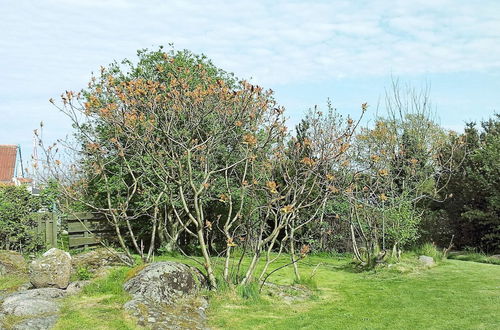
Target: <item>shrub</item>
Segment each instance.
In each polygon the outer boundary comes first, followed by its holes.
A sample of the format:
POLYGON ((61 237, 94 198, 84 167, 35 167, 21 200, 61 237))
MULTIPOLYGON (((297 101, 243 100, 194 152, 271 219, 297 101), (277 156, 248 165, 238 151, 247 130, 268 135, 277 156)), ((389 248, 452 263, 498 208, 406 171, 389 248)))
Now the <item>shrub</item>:
POLYGON ((43 245, 36 232, 37 223, 30 217, 30 213, 38 211, 40 204, 40 200, 36 197, 30 194, 26 188, 21 186, 0 186, 0 249, 15 250, 23 252, 29 252, 37 250, 43 245))
POLYGON ((81 267, 79 268, 78 269, 76 275, 79 281, 80 280, 90 280, 93 276, 93 274, 88 270, 89 269, 85 267, 81 267))

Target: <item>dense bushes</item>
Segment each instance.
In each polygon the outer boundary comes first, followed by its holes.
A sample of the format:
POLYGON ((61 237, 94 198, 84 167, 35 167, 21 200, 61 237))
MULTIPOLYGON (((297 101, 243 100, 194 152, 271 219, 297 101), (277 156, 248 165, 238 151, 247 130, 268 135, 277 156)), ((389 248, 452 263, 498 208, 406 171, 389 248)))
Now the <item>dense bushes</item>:
POLYGON ((36 222, 28 215, 39 210, 40 204, 39 198, 30 194, 26 187, 20 186, 0 186, 0 249, 15 250, 26 252, 38 249, 42 244, 36 233, 36 222))

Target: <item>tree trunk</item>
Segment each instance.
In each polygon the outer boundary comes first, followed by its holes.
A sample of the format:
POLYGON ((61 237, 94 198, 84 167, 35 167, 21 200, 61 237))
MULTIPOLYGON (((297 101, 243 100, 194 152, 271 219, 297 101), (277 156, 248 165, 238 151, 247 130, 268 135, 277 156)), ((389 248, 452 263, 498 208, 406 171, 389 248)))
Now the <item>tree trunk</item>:
POLYGON ((200 226, 197 231, 197 233, 198 239, 203 256, 204 260, 205 261, 204 266, 207 272, 207 276, 209 281, 209 283, 212 289, 216 289, 217 288, 217 284, 215 276, 213 270, 211 262, 211 260, 205 240, 204 235, 202 228, 204 227, 200 226))
POLYGON ((293 263, 294 273, 297 281, 298 281, 300 280, 300 276, 298 268, 297 262, 293 262, 296 260, 295 253, 295 248, 294 235, 295 231, 292 227, 290 233, 290 254, 291 260, 293 263))

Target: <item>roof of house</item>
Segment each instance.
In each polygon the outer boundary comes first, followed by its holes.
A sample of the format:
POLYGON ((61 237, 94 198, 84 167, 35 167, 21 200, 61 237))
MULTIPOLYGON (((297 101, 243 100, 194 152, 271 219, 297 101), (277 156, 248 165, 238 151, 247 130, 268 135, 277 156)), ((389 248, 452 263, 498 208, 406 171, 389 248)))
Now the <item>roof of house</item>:
POLYGON ((17 146, 13 145, 0 145, 0 182, 11 182, 15 174, 16 163, 17 153, 17 146))

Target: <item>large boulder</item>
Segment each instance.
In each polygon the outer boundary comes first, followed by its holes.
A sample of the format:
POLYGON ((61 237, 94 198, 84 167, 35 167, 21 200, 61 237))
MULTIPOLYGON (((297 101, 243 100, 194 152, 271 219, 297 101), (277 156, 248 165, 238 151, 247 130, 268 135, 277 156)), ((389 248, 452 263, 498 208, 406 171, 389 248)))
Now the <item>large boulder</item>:
POLYGON ((125 283, 124 289, 132 295, 133 299, 124 305, 125 309, 137 318, 139 325, 155 329, 177 329, 181 328, 198 329, 204 329, 206 320, 205 311, 208 306, 208 301, 204 297, 200 297, 196 294, 206 285, 206 281, 199 269, 175 262, 159 262, 148 265, 141 270, 132 278, 125 283))
POLYGON ((71 256, 66 252, 56 248, 52 248, 46 252, 39 258, 32 262, 29 267, 29 279, 35 288, 54 287, 54 288, 65 289, 69 284, 71 273, 71 256))
POLYGON ((435 265, 435 262, 433 257, 421 255, 420 257, 419 255, 419 261, 425 266, 431 267, 431 266, 435 265))
POLYGON ((5 298, 1 306, 3 313, 16 316, 34 316, 42 314, 51 314, 59 312, 59 306, 54 302, 54 299, 63 297, 65 294, 64 290, 53 288, 39 288, 41 289, 36 289, 17 292, 5 298))
POLYGON ((91 272, 96 273, 99 269, 112 266, 116 266, 130 264, 134 262, 124 253, 119 252, 111 248, 98 248, 91 251, 83 253, 73 256, 72 263, 73 271, 77 273, 78 269, 84 268, 91 272))
POLYGON ((28 265, 25 259, 20 253, 13 251, 2 250, 0 253, 0 275, 19 274, 26 274, 28 270, 28 265))
POLYGON ((156 262, 148 265, 141 270, 132 278, 125 283, 124 289, 133 296, 138 296, 156 302, 169 304, 173 304, 180 298, 196 294, 202 287, 205 283, 205 279, 202 273, 198 269, 181 263, 173 262, 156 262))
POLYGON ((2 329, 2 319, 10 317, 19 320, 16 324, 12 326, 12 329, 23 330, 49 329, 53 327, 58 318, 59 308, 58 299, 64 297, 67 293, 63 290, 52 288, 42 288, 38 289, 20 291, 7 296, 0 304, 0 329, 2 329))

